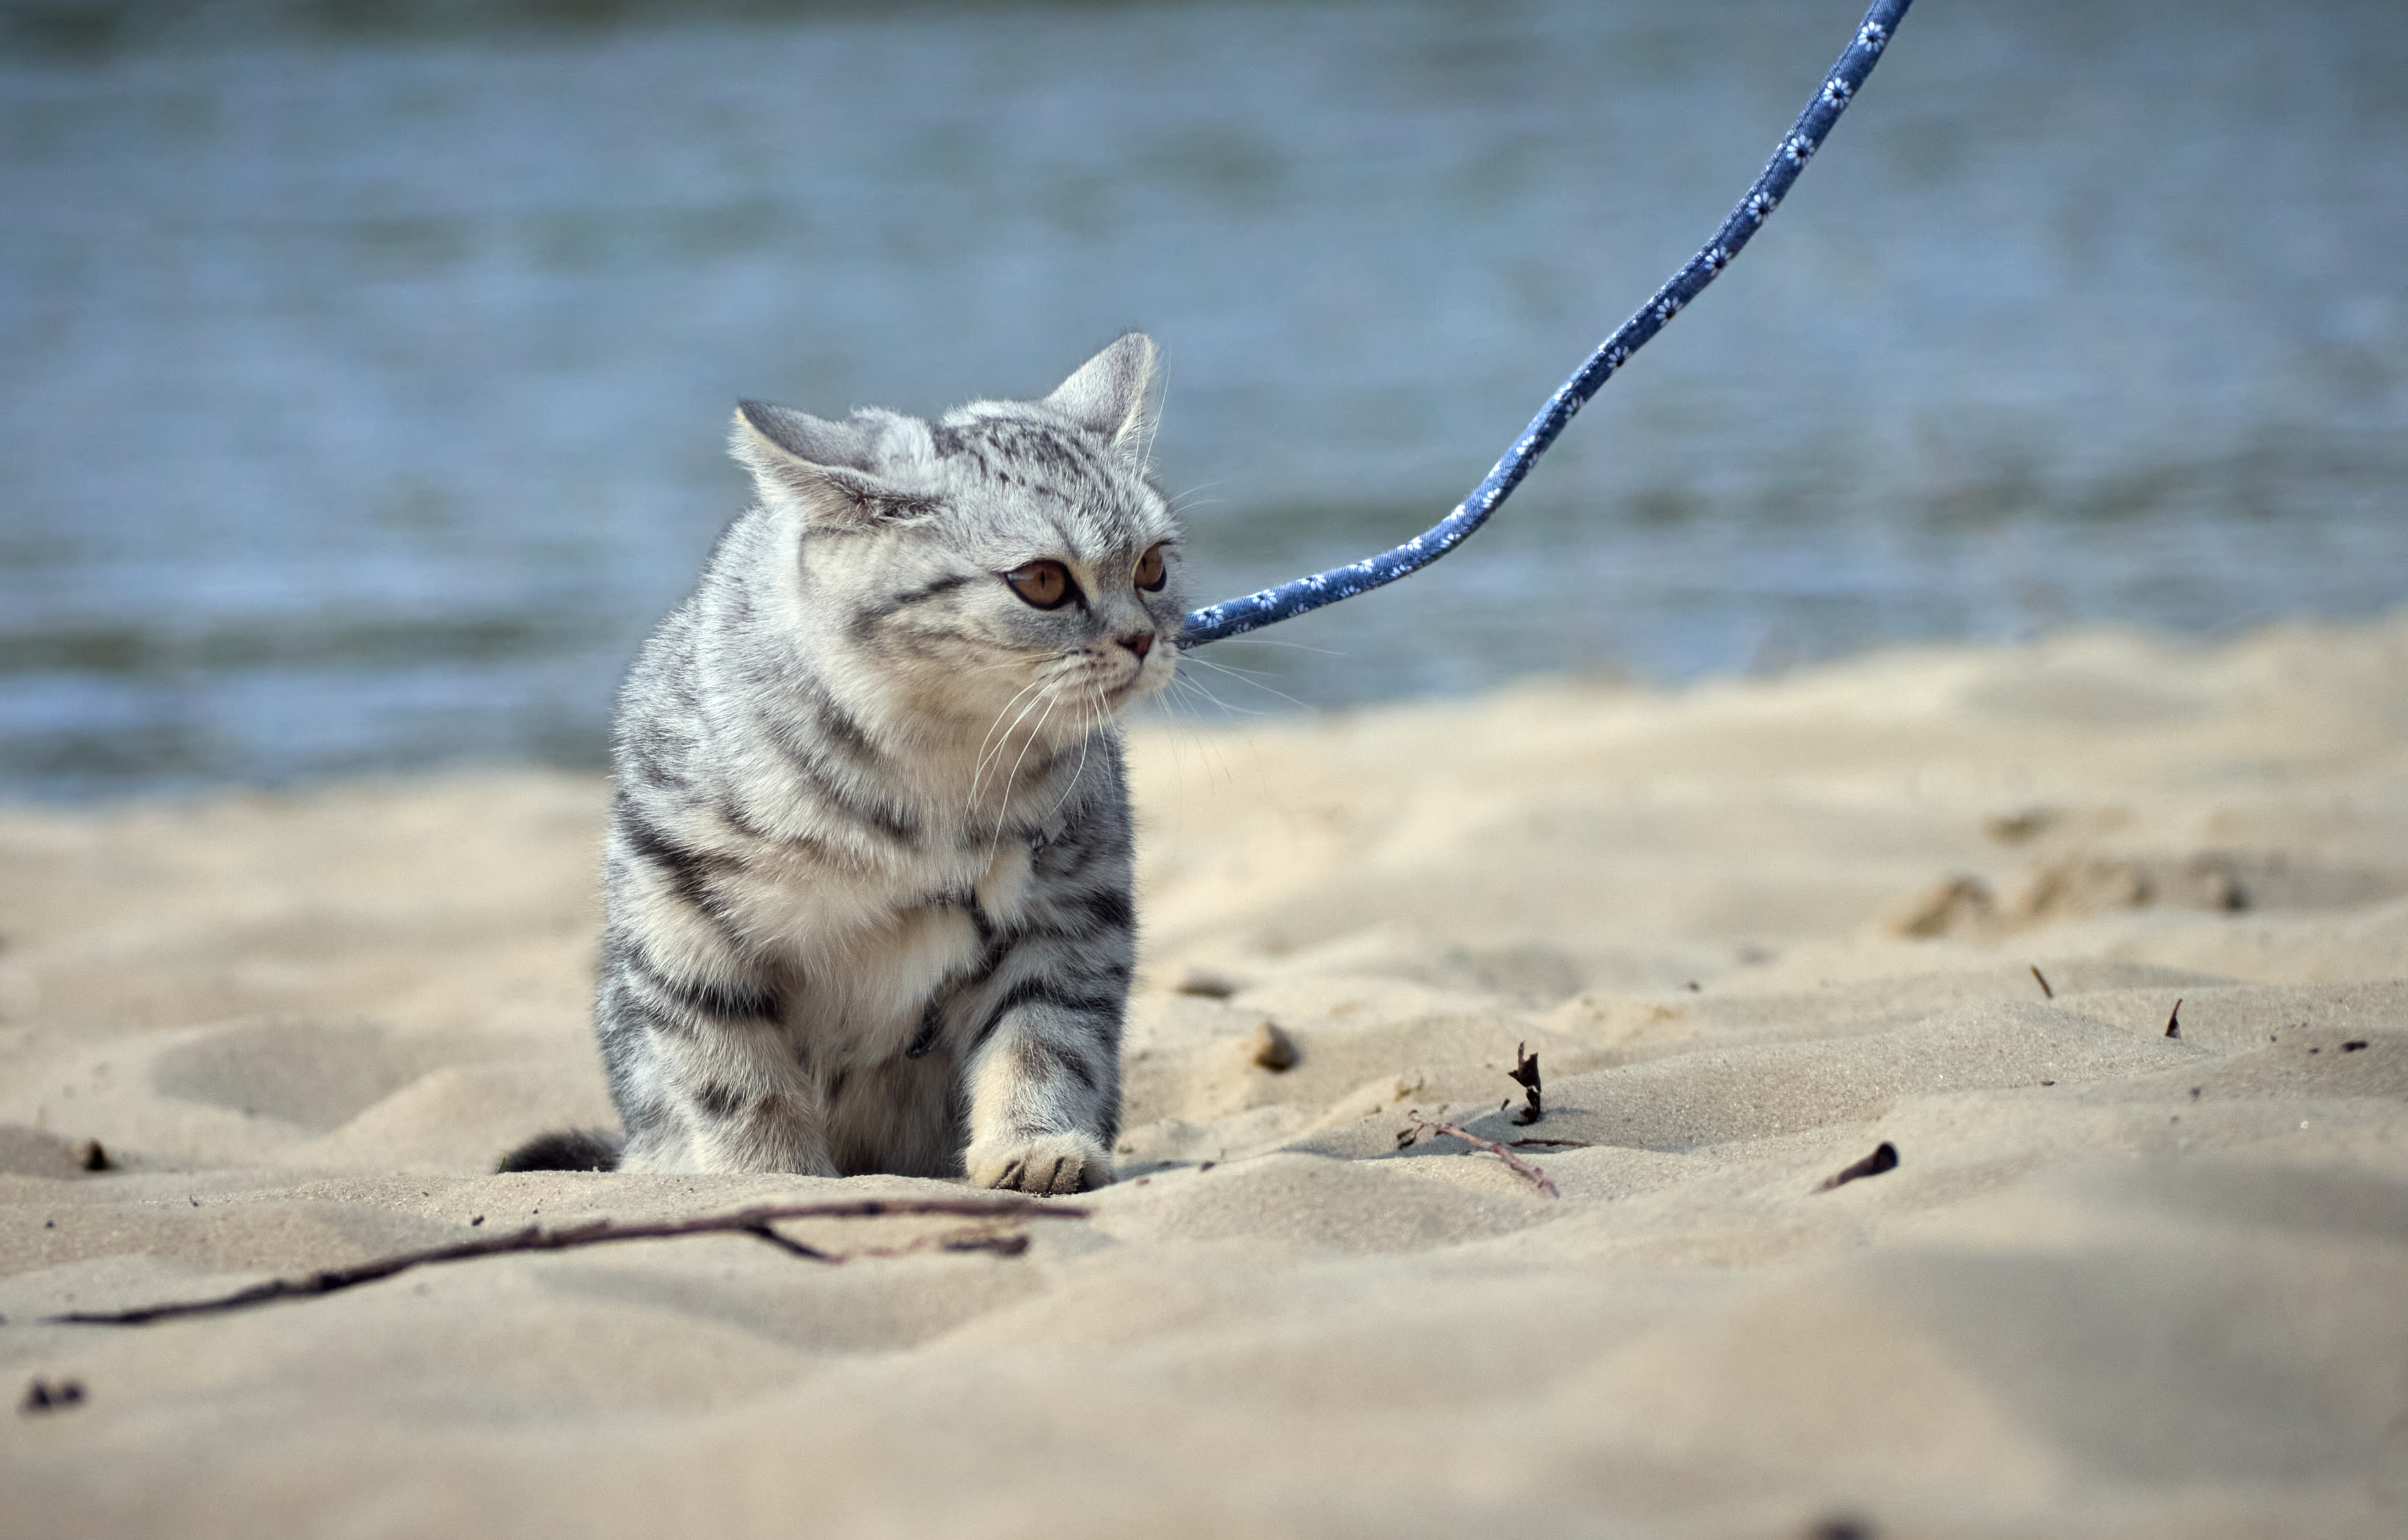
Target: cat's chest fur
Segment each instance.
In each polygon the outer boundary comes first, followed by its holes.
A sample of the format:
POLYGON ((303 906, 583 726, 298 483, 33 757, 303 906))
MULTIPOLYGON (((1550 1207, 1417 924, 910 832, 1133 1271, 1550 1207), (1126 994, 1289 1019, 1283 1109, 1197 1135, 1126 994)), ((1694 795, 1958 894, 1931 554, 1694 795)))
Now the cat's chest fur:
POLYGON ((760 951, 804 986, 787 990, 781 1024, 832 1063, 878 1061, 903 1053, 924 1024, 929 1002, 977 971, 998 938, 1017 933, 1029 922, 1035 857, 1049 837, 1041 825, 1033 834, 994 830, 944 831, 943 851, 868 871, 829 872, 814 861, 767 843, 748 865, 751 879, 733 899, 729 916, 762 941, 760 951))

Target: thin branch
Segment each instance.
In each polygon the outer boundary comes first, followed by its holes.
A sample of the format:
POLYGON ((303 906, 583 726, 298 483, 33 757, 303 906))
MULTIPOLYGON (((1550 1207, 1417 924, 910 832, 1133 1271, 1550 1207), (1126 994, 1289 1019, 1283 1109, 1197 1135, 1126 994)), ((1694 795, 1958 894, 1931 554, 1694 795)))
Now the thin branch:
POLYGON ((1521 1159, 1504 1144, 1483 1139, 1453 1124, 1425 1118, 1417 1109, 1408 1109, 1407 1116, 1416 1130, 1431 1135, 1450 1135, 1498 1156, 1510 1169, 1550 1197, 1560 1197, 1558 1190, 1541 1169, 1521 1159))
POLYGON ((1871 1154, 1849 1165, 1818 1185, 1814 1191, 1828 1191, 1859 1179, 1886 1173, 1899 1167, 1899 1159, 1893 1144, 1884 1140, 1871 1154))
POLYGON ((1044 1217, 1084 1218, 1091 1210, 1024 1200, 882 1200, 758 1205, 728 1214, 634 1224, 606 1219, 550 1231, 532 1225, 513 1232, 386 1257, 349 1267, 327 1269, 302 1276, 274 1279, 211 1299, 171 1303, 116 1312, 74 1312, 44 1317, 44 1324, 138 1325, 175 1317, 229 1312, 280 1300, 322 1296, 380 1280, 415 1268, 508 1254, 553 1251, 621 1242, 730 1233, 750 1235, 799 1257, 834 1265, 856 1256, 896 1257, 933 1247, 1013 1256, 1026 1250, 1025 1235, 972 1233, 929 1238, 903 1246, 829 1253, 781 1234, 771 1227, 786 1220, 859 1218, 899 1216, 950 1216, 994 1221, 1044 1217))

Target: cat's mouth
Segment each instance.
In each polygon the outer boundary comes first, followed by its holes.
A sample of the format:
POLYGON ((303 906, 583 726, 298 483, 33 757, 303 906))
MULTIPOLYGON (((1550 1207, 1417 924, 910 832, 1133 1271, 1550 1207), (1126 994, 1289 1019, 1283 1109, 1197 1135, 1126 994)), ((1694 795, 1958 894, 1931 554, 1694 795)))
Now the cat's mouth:
POLYGON ((1159 679, 1149 680, 1147 660, 1140 658, 1125 678, 1107 690, 1107 698, 1115 709, 1140 694, 1148 692, 1159 683, 1159 679))

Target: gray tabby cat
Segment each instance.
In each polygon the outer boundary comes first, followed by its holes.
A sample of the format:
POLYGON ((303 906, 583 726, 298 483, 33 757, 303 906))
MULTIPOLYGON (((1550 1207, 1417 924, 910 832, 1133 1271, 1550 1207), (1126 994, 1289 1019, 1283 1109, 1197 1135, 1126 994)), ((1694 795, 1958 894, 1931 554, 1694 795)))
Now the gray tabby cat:
POLYGON ((731 444, 760 497, 720 539, 696 590, 647 642, 622 692, 615 733, 616 799, 604 858, 607 911, 595 1013, 600 1049, 625 1135, 551 1134, 512 1153, 501 1168, 961 1175, 985 1187, 1059 1194, 1107 1183, 1120 1111, 1118 1044, 1134 954, 1131 826, 1114 712, 1171 679, 1182 613, 1176 524, 1148 473, 1154 345, 1131 332, 1038 402, 975 401, 932 423, 872 409, 838 423, 750 401, 738 410, 731 444))

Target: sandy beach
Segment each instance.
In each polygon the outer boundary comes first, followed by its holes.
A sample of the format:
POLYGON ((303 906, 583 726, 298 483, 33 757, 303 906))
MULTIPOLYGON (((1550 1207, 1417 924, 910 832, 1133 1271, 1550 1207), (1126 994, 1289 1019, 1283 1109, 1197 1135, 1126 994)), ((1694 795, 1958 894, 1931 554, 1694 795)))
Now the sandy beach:
POLYGON ((611 1119, 586 1024, 602 782, 523 771, 75 812, 0 810, 0 1332, 7 1533, 81 1536, 839 1535, 2399 1535, 2408 1505, 2408 615, 2367 626, 2286 626, 2217 647, 2088 630, 2014 649, 1931 649, 1669 693, 1575 679, 1462 701, 1134 737, 1146 955, 1128 1028, 1122 1179, 1061 1217, 812 1220, 785 1233, 852 1259, 818 1263, 740 1234, 666 1239, 429 1266, 332 1295, 136 1327, 45 1323, 59 1312, 123 1310, 534 1226, 667 1219, 767 1202, 967 1195, 939 1182, 488 1173, 500 1150, 541 1129, 611 1119), (1490 1151, 1415 1126, 1450 1122, 1542 1171, 1552 1195, 1490 1151), (1521 1124, 1520 1049, 1539 1058, 1544 1115, 1521 1124), (1826 1186, 1886 1144, 1895 1167, 1826 1186))

